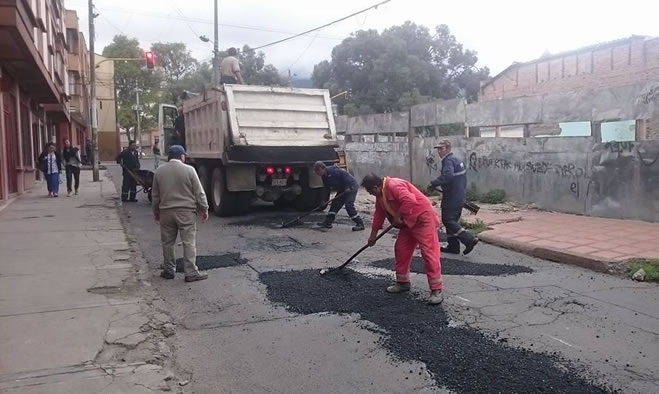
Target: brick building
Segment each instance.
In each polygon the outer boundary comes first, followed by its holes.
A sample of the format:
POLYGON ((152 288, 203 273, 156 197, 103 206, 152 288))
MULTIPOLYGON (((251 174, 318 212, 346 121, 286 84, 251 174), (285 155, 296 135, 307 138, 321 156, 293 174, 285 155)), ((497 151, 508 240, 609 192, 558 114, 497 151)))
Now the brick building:
POLYGON ((37 169, 37 158, 47 142, 55 142, 60 150, 63 138, 70 138, 75 145, 83 146, 88 134, 90 99, 88 78, 89 56, 76 13, 63 9, 63 0, 0 0, 0 207, 15 197, 32 188, 41 175, 37 169))
POLYGON ((98 136, 99 156, 101 161, 113 161, 120 150, 119 131, 117 124, 116 109, 116 101, 114 81, 114 63, 112 60, 96 54, 95 56, 96 68, 96 86, 98 130, 98 136))
POLYGON ((91 138, 89 133, 90 107, 89 62, 89 54, 83 33, 79 31, 79 20, 76 12, 71 10, 66 10, 65 12, 67 43, 68 43, 68 75, 69 85, 71 122, 69 136, 73 145, 80 147, 84 150, 85 142, 87 138, 91 138))
MULTIPOLYGON (((482 83, 478 100, 482 102, 515 97, 560 93, 584 89, 593 89, 622 86, 650 80, 659 80, 659 37, 632 36, 624 39, 607 42, 553 55, 548 54, 532 61, 520 63, 514 63, 488 81, 482 83)), ((539 135, 566 134, 567 127, 561 127, 557 124, 552 125, 533 125, 529 131, 531 135, 539 135)), ((659 138, 659 119, 648 119, 643 122, 647 129, 640 135, 650 139, 659 138)))

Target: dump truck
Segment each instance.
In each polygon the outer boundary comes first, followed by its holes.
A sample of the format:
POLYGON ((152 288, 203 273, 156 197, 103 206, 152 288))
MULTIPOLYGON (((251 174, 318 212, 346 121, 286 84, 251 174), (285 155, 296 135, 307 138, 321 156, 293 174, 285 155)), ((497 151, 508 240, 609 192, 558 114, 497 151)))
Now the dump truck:
POLYGON ((159 113, 162 146, 166 149, 173 144, 183 144, 187 152, 187 160, 196 170, 208 197, 211 209, 218 217, 245 214, 254 200, 270 202, 281 208, 290 206, 299 210, 311 210, 328 199, 329 191, 325 189, 322 180, 313 172, 313 163, 319 160, 331 164, 339 161, 335 148, 338 144, 329 93, 325 90, 238 85, 224 85, 183 101, 182 112, 173 105, 161 105, 159 113))

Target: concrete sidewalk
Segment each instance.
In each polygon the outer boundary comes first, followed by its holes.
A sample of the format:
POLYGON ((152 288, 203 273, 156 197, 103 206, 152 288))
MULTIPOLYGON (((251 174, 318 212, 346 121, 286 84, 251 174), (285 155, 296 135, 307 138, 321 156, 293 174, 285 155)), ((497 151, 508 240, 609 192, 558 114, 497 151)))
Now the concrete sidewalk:
POLYGON ((624 268, 624 261, 634 258, 659 258, 659 223, 651 223, 639 221, 598 218, 551 212, 528 210, 520 210, 512 212, 498 212, 486 207, 477 215, 464 214, 464 219, 470 223, 480 219, 493 230, 483 231, 479 236, 483 241, 538 257, 560 262, 582 266, 604 272, 616 271, 624 268))
POLYGON ((118 213, 116 191, 111 181, 91 182, 91 171, 82 171, 80 196, 66 197, 65 186, 57 198, 47 198, 45 185, 40 185, 0 212, 0 392, 40 393, 141 392, 180 390, 179 380, 169 369, 171 353, 169 341, 175 330, 167 315, 161 311, 166 309, 153 290, 143 281, 144 271, 126 236, 118 213))

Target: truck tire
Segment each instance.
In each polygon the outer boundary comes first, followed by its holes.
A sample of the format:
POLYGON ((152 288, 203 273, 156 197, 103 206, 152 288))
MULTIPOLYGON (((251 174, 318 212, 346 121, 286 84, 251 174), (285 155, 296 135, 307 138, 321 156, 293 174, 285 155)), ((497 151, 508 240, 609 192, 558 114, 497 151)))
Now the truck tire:
POLYGON ((233 215, 234 207, 232 195, 227 190, 226 185, 225 170, 221 166, 213 170, 210 184, 209 197, 211 207, 216 216, 224 217, 233 215))
POLYGON ((198 176, 200 180, 203 189, 206 195, 209 206, 211 205, 211 199, 210 176, 208 168, 202 164, 197 170, 198 176))

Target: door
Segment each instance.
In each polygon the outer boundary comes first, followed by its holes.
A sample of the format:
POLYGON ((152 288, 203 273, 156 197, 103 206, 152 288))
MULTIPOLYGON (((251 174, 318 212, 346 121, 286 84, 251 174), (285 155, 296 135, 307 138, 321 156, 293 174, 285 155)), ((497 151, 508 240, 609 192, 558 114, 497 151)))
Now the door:
POLYGON ((5 133, 5 143, 7 163, 8 190, 10 194, 18 192, 17 169, 19 165, 18 160, 18 137, 16 101, 16 96, 6 93, 3 101, 4 105, 5 133))

